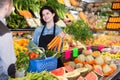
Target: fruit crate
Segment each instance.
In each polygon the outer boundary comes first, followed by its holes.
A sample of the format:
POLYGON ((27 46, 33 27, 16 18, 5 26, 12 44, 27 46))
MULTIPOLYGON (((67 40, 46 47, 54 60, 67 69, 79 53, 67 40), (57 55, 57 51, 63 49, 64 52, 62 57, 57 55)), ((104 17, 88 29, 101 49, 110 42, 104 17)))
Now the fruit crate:
POLYGON ((120 16, 110 16, 108 20, 108 22, 111 22, 120 23, 120 16))
POLYGON ((106 24, 106 29, 111 30, 119 30, 120 28, 120 23, 108 22, 106 24))
POLYGON ((120 10, 120 2, 113 2, 112 5, 112 10, 120 10))

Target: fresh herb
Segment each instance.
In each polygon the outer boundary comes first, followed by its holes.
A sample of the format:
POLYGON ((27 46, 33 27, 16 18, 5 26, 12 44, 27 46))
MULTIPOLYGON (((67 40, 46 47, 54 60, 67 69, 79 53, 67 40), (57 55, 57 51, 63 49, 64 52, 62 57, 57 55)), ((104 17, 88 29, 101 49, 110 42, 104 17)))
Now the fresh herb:
POLYGON ((73 23, 65 28, 65 32, 67 32, 69 34, 73 35, 76 40, 79 40, 84 42, 86 39, 90 39, 92 37, 92 33, 89 28, 87 24, 88 23, 86 23, 82 20, 78 20, 73 22, 71 22, 73 23))

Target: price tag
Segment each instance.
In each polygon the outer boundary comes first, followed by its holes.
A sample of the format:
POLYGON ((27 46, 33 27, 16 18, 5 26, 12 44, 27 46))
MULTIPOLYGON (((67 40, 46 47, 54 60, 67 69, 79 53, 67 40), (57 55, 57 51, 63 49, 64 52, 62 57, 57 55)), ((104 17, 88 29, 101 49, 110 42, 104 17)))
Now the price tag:
POLYGON ((67 59, 71 58, 71 50, 66 50, 65 53, 65 59, 67 59))
POLYGON ((73 57, 78 57, 78 48, 74 48, 73 51, 73 57))

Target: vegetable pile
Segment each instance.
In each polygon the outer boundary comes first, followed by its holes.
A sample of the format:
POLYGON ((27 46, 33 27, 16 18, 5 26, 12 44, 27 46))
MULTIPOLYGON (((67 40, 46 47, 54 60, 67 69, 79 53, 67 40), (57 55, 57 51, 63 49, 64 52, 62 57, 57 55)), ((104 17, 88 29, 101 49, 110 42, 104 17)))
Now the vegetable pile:
POLYGON ((26 17, 30 17, 32 16, 28 13, 30 13, 34 16, 33 17, 35 16, 34 12, 40 13, 39 12, 41 4, 40 6, 40 0, 13 0, 14 6, 14 10, 10 16, 8 17, 7 21, 9 28, 15 29, 22 28, 23 29, 28 27, 28 26, 25 19, 23 18, 25 17, 28 16, 26 17), (21 14, 25 16, 24 17, 19 14, 19 12, 23 12, 23 11, 25 12, 21 14))

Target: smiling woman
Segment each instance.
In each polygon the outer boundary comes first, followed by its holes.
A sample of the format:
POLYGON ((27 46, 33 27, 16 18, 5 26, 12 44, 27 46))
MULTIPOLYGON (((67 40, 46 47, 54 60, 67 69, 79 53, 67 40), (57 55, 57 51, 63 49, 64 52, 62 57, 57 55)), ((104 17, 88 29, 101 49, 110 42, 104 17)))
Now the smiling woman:
MULTIPOLYGON (((61 28, 56 25, 56 23, 59 19, 59 18, 55 11, 49 6, 43 6, 40 10, 41 23, 43 24, 43 25, 37 28, 34 33, 33 37, 33 41, 38 47, 42 47, 46 50, 48 50, 48 46, 47 46, 55 37, 59 35, 61 37, 65 37, 63 35, 65 34, 63 33, 61 28)), ((60 66, 58 67, 63 66, 61 61, 59 60, 58 59, 58 64, 62 64, 57 66, 60 66)))
POLYGON ((47 49, 48 42, 49 43, 50 43, 54 37, 60 34, 61 32, 62 34, 62 29, 54 24, 59 20, 59 18, 55 11, 49 6, 45 6, 41 8, 40 12, 41 22, 43 25, 37 28, 34 33, 33 39, 34 43, 38 45, 39 47, 43 47, 43 48, 47 49))

